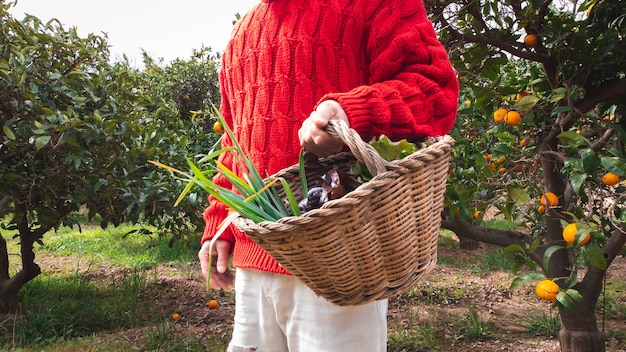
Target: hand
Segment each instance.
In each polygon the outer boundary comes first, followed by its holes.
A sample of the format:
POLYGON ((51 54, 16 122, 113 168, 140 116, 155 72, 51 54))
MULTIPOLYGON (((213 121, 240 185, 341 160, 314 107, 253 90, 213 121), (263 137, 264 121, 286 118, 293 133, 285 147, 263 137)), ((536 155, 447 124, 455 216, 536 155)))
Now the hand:
POLYGON ((323 157, 338 153, 343 149, 344 145, 343 141, 330 135, 322 129, 328 125, 330 120, 343 120, 349 125, 348 117, 344 110, 338 102, 333 100, 328 100, 319 104, 316 110, 312 112, 308 118, 303 123, 298 133, 299 137, 300 143, 304 149, 318 156, 323 157))
MULTIPOLYGON (((214 288, 219 288, 226 289, 233 285, 234 280, 234 276, 228 268, 228 260, 232 243, 222 239, 217 239, 213 246, 212 253, 212 261, 210 281, 210 286, 214 288)), ((208 274, 210 242, 210 240, 204 242, 198 254, 200 261, 202 273, 206 280, 208 274)))

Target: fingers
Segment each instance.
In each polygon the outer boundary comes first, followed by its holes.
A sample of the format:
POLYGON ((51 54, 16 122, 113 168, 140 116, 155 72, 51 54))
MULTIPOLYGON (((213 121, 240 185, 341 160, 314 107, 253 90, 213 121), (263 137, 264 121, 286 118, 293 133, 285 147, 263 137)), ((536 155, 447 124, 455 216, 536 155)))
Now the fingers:
POLYGON ((218 240, 214 245, 214 256, 215 260, 214 260, 216 268, 219 273, 224 273, 228 271, 228 260, 230 252, 230 248, 231 246, 229 242, 223 241, 218 240))
POLYGON ((327 156, 339 152, 343 147, 343 141, 331 136, 323 130, 328 124, 330 120, 343 120, 348 122, 347 116, 340 104, 337 101, 329 100, 321 103, 318 106, 303 123, 298 133, 301 145, 305 149, 319 156, 327 156))
POLYGON ((198 257, 200 262, 201 268, 202 273, 205 279, 207 278, 208 274, 209 267, 208 266, 209 259, 210 241, 205 241, 202 245, 202 246, 198 253, 198 257))
POLYGON ((219 272, 214 268, 211 275, 210 286, 214 288, 219 288, 226 289, 230 288, 233 284, 234 280, 234 276, 231 271, 227 270, 224 274, 219 272))
POLYGON ((206 280, 210 269, 210 286, 214 288, 221 288, 226 289, 233 285, 234 280, 234 276, 228 268, 228 261, 230 253, 231 243, 223 240, 216 240, 212 249, 209 241, 204 242, 198 254, 201 266, 202 273, 206 280), (209 257, 210 249, 213 253, 212 255, 213 259, 209 269, 209 257))

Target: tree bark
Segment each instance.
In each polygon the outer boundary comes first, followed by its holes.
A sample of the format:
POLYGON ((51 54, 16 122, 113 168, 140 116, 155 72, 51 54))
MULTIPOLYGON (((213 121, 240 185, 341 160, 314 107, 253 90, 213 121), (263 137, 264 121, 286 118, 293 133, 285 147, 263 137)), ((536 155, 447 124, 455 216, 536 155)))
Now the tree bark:
MULTIPOLYGON (((532 243, 533 239, 526 234, 517 231, 500 229, 496 229, 476 226, 466 222, 459 216, 452 218, 445 216, 442 220, 441 227, 454 232, 461 241, 467 240, 485 243, 504 248, 514 244, 520 245, 524 248, 532 243)), ((545 248, 540 246, 533 252, 528 254, 530 258, 539 263, 541 262, 545 248)))
POLYGON ((23 204, 16 204, 15 209, 15 218, 19 219, 17 224, 20 238, 20 251, 22 263, 22 269, 10 279, 8 272, 8 253, 5 239, 0 236, 0 313, 7 313, 15 311, 18 307, 18 292, 26 283, 38 276, 41 272, 41 268, 35 262, 34 244, 45 232, 44 228, 39 230, 31 231, 23 204), (2 266, 6 266, 6 275, 5 270, 2 266))
POLYGON ((461 236, 460 238, 459 236, 459 241, 460 249, 472 251, 480 248, 480 242, 478 241, 467 238, 468 237, 461 236))
POLYGON ((559 308, 562 326, 558 336, 562 352, 606 352, 605 341, 605 334, 597 330, 597 324, 595 314, 595 304, 588 304, 577 304, 575 311, 564 307, 559 308))

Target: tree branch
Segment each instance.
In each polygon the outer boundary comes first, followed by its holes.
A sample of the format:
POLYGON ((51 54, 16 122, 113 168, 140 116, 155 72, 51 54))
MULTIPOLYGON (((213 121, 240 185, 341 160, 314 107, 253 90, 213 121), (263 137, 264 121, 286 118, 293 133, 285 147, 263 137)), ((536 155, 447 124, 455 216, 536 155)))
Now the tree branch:
POLYGON ((585 113, 594 108, 600 103, 616 98, 623 98, 626 94, 626 78, 621 78, 608 81, 591 91, 588 91, 585 97, 577 102, 576 108, 582 112, 585 113))
MULTIPOLYGON (((510 230, 495 229, 484 227, 475 226, 464 221, 458 214, 455 218, 446 217, 442 218, 441 227, 451 231, 459 236, 484 243, 490 244, 504 248, 514 244, 522 246, 523 248, 531 244, 533 239, 529 236, 521 232, 510 230)), ((535 252, 541 252, 532 254, 533 260, 542 258, 543 250, 535 252)))
MULTIPOLYGON (((606 260, 607 268, 611 265, 612 262, 617 256, 626 243, 626 229, 614 229, 612 232, 605 245, 602 249, 603 254, 606 260)), ((607 271, 596 267, 591 264, 581 283, 584 287, 591 288, 602 288, 602 283, 607 271)))

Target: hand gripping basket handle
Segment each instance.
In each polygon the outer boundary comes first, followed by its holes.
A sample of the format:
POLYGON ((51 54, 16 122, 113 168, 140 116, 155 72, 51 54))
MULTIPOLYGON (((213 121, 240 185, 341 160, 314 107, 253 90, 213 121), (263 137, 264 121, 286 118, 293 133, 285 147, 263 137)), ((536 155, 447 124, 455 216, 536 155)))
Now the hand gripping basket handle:
POLYGON ((341 139, 349 148, 352 154, 360 161, 364 163, 373 177, 388 170, 386 166, 390 163, 381 158, 377 151, 368 143, 362 140, 359 134, 353 129, 349 128, 345 121, 341 120, 330 120, 329 123, 325 129, 326 132, 333 136, 341 139))

